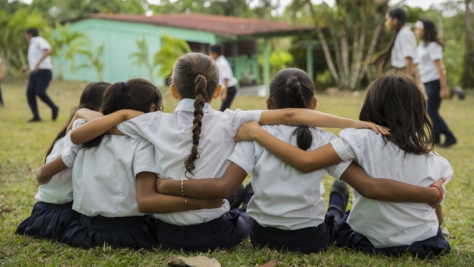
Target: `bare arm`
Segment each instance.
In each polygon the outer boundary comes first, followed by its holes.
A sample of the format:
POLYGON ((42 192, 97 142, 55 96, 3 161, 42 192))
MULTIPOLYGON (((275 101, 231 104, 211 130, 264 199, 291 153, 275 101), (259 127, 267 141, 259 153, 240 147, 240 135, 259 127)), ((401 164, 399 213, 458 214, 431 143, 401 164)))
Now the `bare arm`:
POLYGON ((407 76, 411 77, 413 73, 413 64, 414 66, 413 59, 410 57, 406 57, 406 72, 407 76))
POLYGON ((178 196, 167 195, 156 193, 155 189, 156 177, 156 173, 146 172, 142 172, 137 175, 136 189, 137 191, 137 202, 140 213, 165 213, 210 208, 218 208, 222 206, 224 200, 220 199, 206 200, 190 198, 185 199, 185 198, 178 196))
POLYGON ((439 206, 435 208, 437 209, 435 210, 439 223, 440 226, 443 223, 444 219, 444 211, 443 213, 442 207, 440 204, 439 206))
MULTIPOLYGON (((355 190, 364 197, 382 201, 401 202, 432 203, 440 199, 438 188, 430 187, 425 187, 407 184, 405 183, 388 179, 378 179, 370 177, 361 167, 354 163, 351 164, 342 175, 341 179, 351 186, 355 190)), ((442 183, 446 180, 443 178, 435 183, 442 183)))
POLYGON ((61 156, 58 156, 57 158, 43 165, 37 170, 36 174, 37 180, 39 184, 45 184, 49 182, 54 175, 68 168, 64 163, 61 156))
POLYGON ((224 101, 226 100, 227 96, 228 89, 228 85, 229 79, 224 79, 224 86, 223 90, 221 94, 221 100, 224 101))
POLYGON ((369 122, 359 121, 336 116, 313 110, 307 109, 294 108, 292 109, 287 109, 267 110, 262 112, 259 123, 263 125, 268 124, 300 125, 304 124, 311 127, 343 128, 352 128, 361 129, 365 128, 374 130, 377 133, 382 133, 385 135, 390 134, 388 129, 369 122))
POLYGON ((75 144, 81 144, 91 140, 107 132, 114 134, 119 134, 124 135, 115 127, 120 123, 126 120, 128 120, 143 114, 143 112, 132 110, 121 110, 104 116, 100 117, 89 122, 71 131, 71 141, 75 144))
POLYGON ((304 173, 308 173, 313 171, 331 166, 342 162, 342 160, 333 149, 331 144, 328 144, 310 152, 306 152, 275 137, 264 130, 255 122, 250 122, 242 125, 236 136, 236 141, 255 141, 266 148, 271 153, 294 168, 304 173))
POLYGON ((100 112, 99 112, 84 108, 77 110, 69 124, 67 128, 67 132, 69 132, 72 128, 74 121, 76 121, 78 119, 83 119, 87 122, 92 120, 103 116, 104 115, 100 112))
POLYGON ((434 61, 436 68, 437 68, 440 79, 439 78, 441 90, 440 91, 440 98, 443 99, 449 98, 449 93, 447 87, 446 75, 445 74, 441 59, 437 59, 434 61))
POLYGON ((183 181, 183 191, 181 191, 181 180, 174 180, 158 179, 156 185, 156 191, 160 193, 181 196, 183 192, 185 196, 196 198, 209 199, 221 199, 230 197, 237 189, 240 184, 245 180, 247 173, 241 167, 234 163, 230 163, 222 177, 218 178, 213 178, 190 180, 183 181))

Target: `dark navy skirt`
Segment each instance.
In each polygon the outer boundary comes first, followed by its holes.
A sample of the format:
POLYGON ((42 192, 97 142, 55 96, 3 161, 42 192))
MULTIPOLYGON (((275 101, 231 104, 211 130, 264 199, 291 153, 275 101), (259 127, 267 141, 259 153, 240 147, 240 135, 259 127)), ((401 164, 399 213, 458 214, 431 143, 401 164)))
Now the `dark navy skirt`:
POLYGON ((439 227, 437 235, 428 239, 421 241, 417 241, 410 245, 385 248, 375 248, 365 236, 354 231, 347 222, 350 211, 347 211, 345 214, 338 227, 336 235, 336 241, 338 246, 347 247, 370 254, 379 254, 391 257, 397 257, 403 254, 408 253, 415 257, 421 258, 422 259, 440 255, 449 254, 451 249, 450 245, 443 235, 439 227))
POLYGON ((54 204, 43 202, 37 202, 34 206, 30 216, 19 225, 15 233, 18 234, 55 239, 60 240, 62 239, 66 229, 71 223, 79 217, 79 213, 78 213, 72 209, 72 202, 61 204, 54 204))
POLYGON ((197 251, 204 252, 217 249, 229 249, 235 246, 248 237, 251 231, 252 223, 252 219, 245 213, 235 209, 224 214, 220 217, 211 221, 194 225, 180 226, 166 223, 158 219, 158 224, 157 229, 158 237, 163 248, 193 252, 197 251))
POLYGON ((286 230, 270 227, 264 227, 260 225, 255 221, 251 236, 252 244, 257 247, 262 246, 267 246, 270 248, 279 250, 284 249, 290 251, 296 251, 304 253, 317 253, 325 250, 334 243, 336 231, 337 223, 334 216, 326 213, 325 221, 316 227, 311 227, 294 230, 286 230))
POLYGON ((81 214, 78 219, 73 222, 67 229, 62 241, 67 244, 74 246, 78 246, 88 248, 107 245, 116 248, 131 248, 136 249, 157 247, 159 245, 155 230, 156 226, 156 220, 152 215, 125 217, 116 217, 112 218, 100 216, 89 217, 81 214))

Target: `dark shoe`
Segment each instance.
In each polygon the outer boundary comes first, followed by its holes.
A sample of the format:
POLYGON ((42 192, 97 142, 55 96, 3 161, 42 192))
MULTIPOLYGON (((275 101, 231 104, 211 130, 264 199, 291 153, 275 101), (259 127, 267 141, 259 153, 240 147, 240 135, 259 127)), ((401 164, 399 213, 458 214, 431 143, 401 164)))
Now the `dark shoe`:
POLYGON ((28 119, 28 123, 39 122, 41 122, 41 119, 39 118, 33 118, 29 120, 28 119))
POLYGON ((456 86, 452 88, 451 89, 452 94, 456 95, 460 100, 464 100, 465 98, 465 93, 463 89, 460 87, 456 86))
POLYGON ((330 198, 329 203, 331 203, 331 196, 334 194, 339 194, 343 200, 343 207, 337 206, 339 205, 330 204, 328 210, 332 208, 333 208, 337 210, 342 214, 340 215, 344 214, 347 207, 349 195, 349 191, 347 186, 345 182, 336 180, 331 187, 330 192, 330 198))
POLYGON ((59 113, 59 109, 60 108, 56 107, 52 110, 52 119, 54 122, 57 118, 59 113))
POLYGON ((239 208, 241 204, 243 199, 244 189, 243 185, 241 184, 238 188, 228 200, 230 205, 230 209, 234 209, 239 208))
POLYGON ((445 143, 439 146, 443 148, 448 148, 456 144, 457 142, 457 140, 455 139, 451 140, 447 140, 444 142, 445 143))

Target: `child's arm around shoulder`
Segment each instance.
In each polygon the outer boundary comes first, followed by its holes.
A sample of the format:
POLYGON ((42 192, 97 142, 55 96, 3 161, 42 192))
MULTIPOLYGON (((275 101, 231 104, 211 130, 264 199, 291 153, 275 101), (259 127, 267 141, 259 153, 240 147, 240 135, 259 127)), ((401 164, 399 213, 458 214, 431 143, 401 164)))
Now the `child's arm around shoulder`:
POLYGON ((39 184, 45 184, 49 182, 54 175, 58 173, 67 169, 68 167, 63 161, 61 156, 58 156, 57 158, 43 165, 37 170, 36 175, 37 180, 39 184))
POLYGON ((75 144, 81 144, 91 140, 107 132, 112 134, 123 135, 123 133, 115 127, 122 122, 134 118, 143 114, 143 112, 132 110, 120 110, 113 113, 103 116, 97 118, 92 120, 81 126, 76 129, 72 130, 71 135, 71 141, 75 144))
POLYGON ((287 109, 267 110, 262 112, 259 122, 261 124, 281 124, 298 126, 299 125, 306 125, 312 127, 342 128, 371 129, 377 133, 381 133, 385 135, 389 135, 389 129, 370 122, 361 121, 340 117, 317 111, 308 109, 292 108, 287 109))

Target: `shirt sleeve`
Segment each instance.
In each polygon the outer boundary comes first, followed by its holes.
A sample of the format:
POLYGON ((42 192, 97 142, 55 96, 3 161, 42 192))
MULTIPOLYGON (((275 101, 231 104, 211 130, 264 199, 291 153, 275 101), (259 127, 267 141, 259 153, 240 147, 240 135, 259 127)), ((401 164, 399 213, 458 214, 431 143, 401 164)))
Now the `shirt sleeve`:
POLYGON ((442 46, 434 42, 431 42, 426 48, 429 54, 431 60, 434 61, 438 59, 442 59, 442 46))
MULTIPOLYGON (((79 151, 81 145, 77 145, 73 143, 70 139, 70 132, 68 132, 65 137, 66 138, 65 143, 63 147, 61 155, 63 163, 69 168, 71 168, 74 164, 75 159, 78 151, 79 151)), ((80 119, 73 121, 73 125, 71 130, 76 128, 84 124, 85 124, 85 120, 81 119, 80 119)))
POLYGON ((361 144, 359 136, 356 129, 346 129, 340 132, 340 137, 332 140, 330 142, 333 148, 340 158, 344 161, 356 159, 357 152, 361 150, 360 144, 361 144))
POLYGON ((233 152, 229 158, 227 159, 230 161, 236 164, 246 171, 247 175, 248 174, 252 172, 254 168, 256 163, 255 160, 255 147, 253 142, 251 141, 247 141, 243 142, 239 142, 236 146, 233 152))
POLYGON ((43 38, 41 38, 37 41, 39 41, 38 43, 39 47, 41 50, 45 50, 46 49, 51 50, 51 45, 43 38))
POLYGON ((133 144, 134 144, 136 148, 133 163, 133 174, 136 179, 136 175, 142 172, 148 172, 157 173, 157 168, 155 158, 155 154, 154 147, 151 143, 145 140, 133 140, 133 144))
POLYGON ((416 38, 414 34, 411 30, 403 31, 399 33, 400 35, 400 41, 402 54, 404 58, 409 57, 413 59, 414 60, 416 60, 416 53, 417 49, 416 44, 416 38))
MULTIPOLYGON (((347 160, 335 165, 325 168, 326 172, 337 180, 339 180, 341 176, 345 171, 348 167, 352 161, 351 160, 347 160)), ((318 132, 318 137, 321 138, 321 142, 322 144, 326 144, 333 140, 337 139, 337 137, 332 133, 325 131, 322 130, 318 132)))
POLYGON ((147 139, 147 134, 149 130, 153 130, 155 127, 155 132, 158 125, 158 117, 157 119, 158 113, 156 112, 150 112, 134 118, 130 120, 120 123, 117 127, 122 133, 134 139, 147 139))
POLYGON ((443 195, 443 199, 441 200, 440 205, 443 204, 444 200, 446 196, 446 189, 445 185, 450 181, 454 173, 454 172, 450 163, 444 158, 442 158, 443 162, 442 161, 443 171, 440 178, 442 177, 446 178, 446 182, 442 185, 442 189, 444 193, 443 195))
POLYGON ((226 127, 228 131, 230 136, 233 137, 235 136, 238 130, 243 123, 255 121, 257 122, 261 119, 260 118, 262 112, 261 110, 251 111, 243 111, 239 109, 233 111, 227 108, 224 112, 224 116, 228 116, 227 117, 223 122, 227 124, 226 127))

